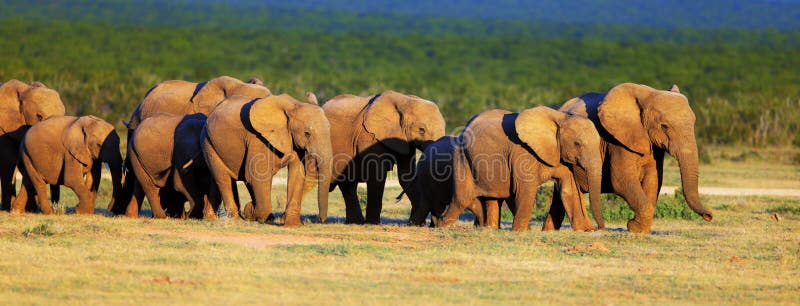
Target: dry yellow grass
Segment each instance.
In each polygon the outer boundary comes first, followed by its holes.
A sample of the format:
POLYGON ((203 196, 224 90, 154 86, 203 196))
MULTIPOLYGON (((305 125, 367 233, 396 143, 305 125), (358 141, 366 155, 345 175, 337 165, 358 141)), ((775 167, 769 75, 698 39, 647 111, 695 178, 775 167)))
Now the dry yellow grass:
MULTIPOLYGON (((655 220, 653 236, 627 234, 622 223, 609 223, 610 230, 596 233, 540 232, 536 221, 527 233, 499 231, 475 230, 467 219, 450 229, 433 229, 402 226, 410 210, 406 199, 396 204, 392 199, 400 190, 391 187, 385 194, 384 226, 350 226, 336 223, 343 221, 344 208, 338 191, 331 193, 331 224, 307 224, 300 228, 284 228, 277 225, 222 221, 192 221, 110 218, 100 215, 85 217, 70 215, 46 216, 37 215, 15 216, 0 212, 0 304, 227 304, 608 304, 646 303, 651 304, 796 304, 800 295, 800 199, 759 197, 703 197, 703 201, 715 211, 715 221, 655 220)), ((302 210, 307 216, 317 213, 312 196, 308 196, 302 210)), ((282 187, 275 189, 276 211, 281 211, 282 187)), ((65 203, 75 200, 70 191, 64 191, 65 203)), ((107 194, 101 194, 97 209, 106 204, 107 194)))

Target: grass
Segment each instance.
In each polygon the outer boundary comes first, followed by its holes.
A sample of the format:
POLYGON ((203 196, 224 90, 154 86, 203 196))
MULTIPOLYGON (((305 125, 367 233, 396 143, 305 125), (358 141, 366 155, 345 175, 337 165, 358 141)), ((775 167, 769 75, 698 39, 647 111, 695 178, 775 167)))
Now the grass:
MULTIPOLYGON (((314 197, 308 194, 302 208, 307 224, 300 228, 231 221, 189 221, 117 218, 65 215, 11 215, 0 212, 0 244, 3 256, 0 265, 0 304, 47 304, 56 301, 62 304, 185 304, 192 303, 215 304, 429 304, 497 304, 501 303, 598 304, 646 303, 651 304, 795 304, 800 291, 800 198, 721 196, 701 196, 704 203, 716 212, 713 223, 677 218, 655 219, 652 236, 632 235, 624 231, 624 218, 607 219, 608 231, 591 233, 540 232, 541 221, 533 221, 527 233, 508 232, 509 223, 500 231, 473 229, 469 216, 450 229, 433 229, 402 226, 410 210, 407 200, 393 201, 400 189, 388 188, 384 195, 383 226, 350 226, 342 224, 345 209, 339 191, 331 192, 330 224, 309 223, 316 211, 314 197)), ((273 195, 276 213, 282 209, 284 186, 276 186, 273 195)), ((61 193, 69 213, 76 200, 69 190, 61 193)), ((105 190, 99 196, 97 213, 102 213, 109 196, 105 190)))

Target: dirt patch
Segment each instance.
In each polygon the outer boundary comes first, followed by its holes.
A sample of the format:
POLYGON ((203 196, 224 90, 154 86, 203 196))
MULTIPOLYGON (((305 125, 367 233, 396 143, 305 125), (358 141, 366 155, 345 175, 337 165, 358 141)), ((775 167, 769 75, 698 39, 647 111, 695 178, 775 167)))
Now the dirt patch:
POLYGON ((612 251, 601 242, 594 242, 586 245, 579 245, 568 248, 564 251, 567 253, 585 253, 596 252, 604 254, 608 254, 612 251))
POLYGON ((170 231, 157 229, 147 230, 147 233, 174 237, 178 237, 210 242, 228 243, 257 248, 262 248, 283 245, 318 244, 337 242, 334 239, 308 236, 279 234, 259 233, 223 233, 207 231, 170 231))
POLYGON ((157 278, 143 280, 144 283, 158 284, 179 285, 199 285, 199 283, 198 282, 179 279, 173 279, 168 276, 165 277, 157 278))

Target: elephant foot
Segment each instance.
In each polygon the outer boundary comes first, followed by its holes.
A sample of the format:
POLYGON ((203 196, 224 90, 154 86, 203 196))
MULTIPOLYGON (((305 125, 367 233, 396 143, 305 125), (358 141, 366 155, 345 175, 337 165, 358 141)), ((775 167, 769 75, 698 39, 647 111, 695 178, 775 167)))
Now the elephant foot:
POLYGON ((365 222, 363 218, 364 217, 357 218, 348 216, 347 218, 346 216, 345 224, 348 224, 363 225, 365 222))
POLYGON ((547 215, 546 219, 543 224, 542 231, 555 231, 556 229, 553 222, 552 217, 549 215, 547 215))
MULTIPOLYGON (((251 200, 250 202, 246 203, 243 210, 242 215, 243 219, 248 220, 246 221, 251 221, 255 220, 255 212, 253 204, 251 200)), ((231 214, 229 213, 229 215, 233 215, 231 214)))
POLYGON ((649 234, 650 232, 650 225, 645 225, 641 222, 635 219, 631 219, 627 224, 627 227, 630 233, 642 233, 649 234))

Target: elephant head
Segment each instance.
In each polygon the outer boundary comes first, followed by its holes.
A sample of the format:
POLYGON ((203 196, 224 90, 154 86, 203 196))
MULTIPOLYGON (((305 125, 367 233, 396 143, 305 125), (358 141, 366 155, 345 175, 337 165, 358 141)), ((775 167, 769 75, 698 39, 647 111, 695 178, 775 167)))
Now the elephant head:
POLYGON ((197 91, 191 99, 191 102, 195 104, 197 112, 208 114, 216 107, 218 103, 229 97, 236 95, 240 95, 253 98, 263 98, 272 94, 266 87, 262 86, 263 82, 258 79, 250 79, 247 83, 232 77, 226 76, 221 76, 210 80, 201 85, 197 91))
POLYGON ((515 122, 515 128, 521 141, 528 145, 542 162, 550 166, 554 166, 560 163, 569 164, 580 168, 587 174, 589 185, 590 204, 599 228, 603 228, 600 199, 603 163, 600 150, 600 138, 599 134, 591 121, 583 117, 571 115, 542 106, 521 111, 515 122))
POLYGON ((299 102, 287 94, 258 99, 253 103, 248 115, 253 130, 265 139, 272 148, 285 155, 295 150, 303 159, 305 164, 307 179, 315 178, 318 185, 318 198, 319 218, 322 223, 327 219, 329 185, 331 178, 331 165, 332 151, 330 133, 330 125, 322 109, 315 104, 299 102))
POLYGON ((99 161, 107 164, 111 173, 113 188, 113 195, 109 207, 113 207, 114 202, 118 200, 121 190, 122 171, 123 163, 119 148, 120 138, 112 125, 105 121, 97 117, 91 116, 84 116, 77 119, 65 132, 63 141, 70 155, 84 165, 92 165, 94 161, 99 161))
POLYGON ((413 149, 424 150, 425 146, 445 135, 445 121, 436 104, 412 95, 406 95, 392 91, 386 91, 373 97, 365 111, 363 125, 367 131, 373 134, 378 141, 396 153, 403 155, 413 154, 413 149))
POLYGON ((12 80, 0 86, 0 108, 5 108, 6 110, 3 115, 5 117, 0 129, 6 133, 12 133, 20 138, 26 128, 35 124, 52 116, 63 116, 65 113, 65 107, 58 93, 54 90, 48 88, 41 83, 35 82, 28 84, 16 80, 12 80))
POLYGON ((598 117, 601 124, 613 137, 627 149, 640 155, 651 154, 651 145, 665 150, 678 161, 681 175, 683 192, 686 200, 691 209, 707 221, 711 221, 713 217, 712 212, 703 207, 698 195, 698 152, 694 128, 696 118, 685 96, 681 94, 677 86, 673 85, 669 91, 658 90, 644 85, 625 83, 612 88, 598 107, 598 117))

